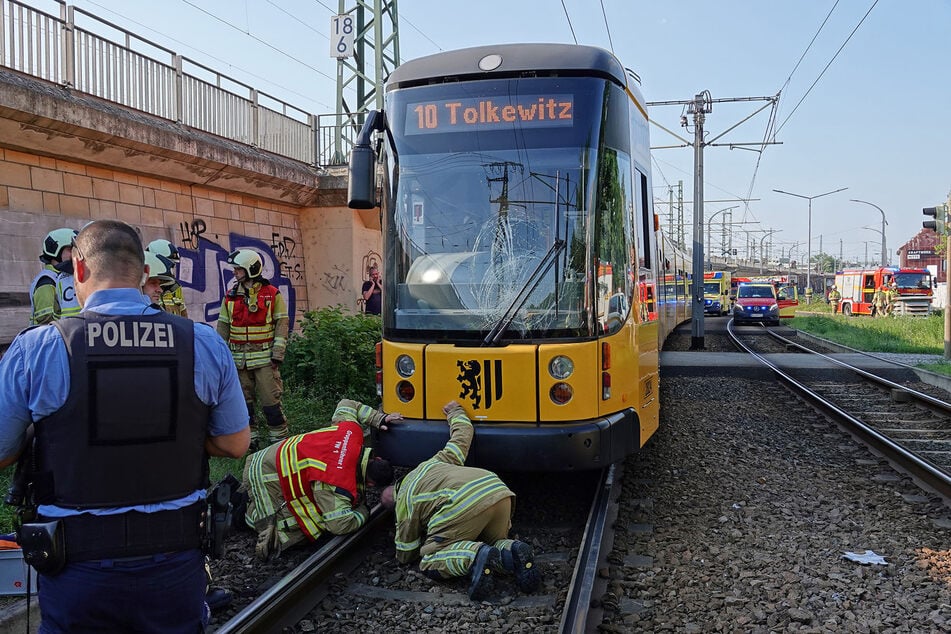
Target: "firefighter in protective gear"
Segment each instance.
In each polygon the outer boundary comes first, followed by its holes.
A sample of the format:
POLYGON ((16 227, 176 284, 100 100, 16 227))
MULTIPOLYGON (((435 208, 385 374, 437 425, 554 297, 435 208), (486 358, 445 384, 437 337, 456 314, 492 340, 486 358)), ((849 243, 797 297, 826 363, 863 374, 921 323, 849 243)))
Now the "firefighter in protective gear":
POLYGON ((283 362, 289 326, 287 306, 279 290, 263 277, 263 264, 259 255, 251 249, 238 249, 229 254, 228 261, 234 268, 235 282, 222 300, 216 331, 228 342, 237 367, 247 406, 251 428, 255 428, 255 399, 259 400, 269 432, 261 440, 259 447, 288 438, 288 428, 281 404, 283 386, 279 366, 283 362))
POLYGON ((395 509, 396 525, 395 544, 397 560, 404 564, 420 558, 419 568, 429 577, 438 580, 469 575, 468 593, 471 599, 481 601, 491 594, 494 575, 504 572, 514 574, 519 589, 526 593, 534 592, 541 584, 541 575, 534 565, 534 552, 529 544, 509 538, 515 494, 491 471, 464 465, 473 437, 473 427, 463 407, 451 400, 443 409, 450 426, 450 438, 443 449, 408 473, 399 484, 385 488, 381 496, 381 505, 395 509))
POLYGON ((884 316, 887 303, 886 293, 887 295, 887 288, 884 284, 875 290, 872 300, 873 307, 872 308, 873 312, 872 313, 873 316, 884 316))
POLYGON ((176 277, 176 270, 180 260, 179 250, 169 241, 164 239, 156 239, 148 244, 146 251, 167 259, 172 264, 171 278, 163 281, 160 300, 155 302, 167 313, 188 317, 186 305, 184 300, 182 288, 176 277))
POLYGON ((838 290, 836 285, 832 285, 828 297, 829 303, 832 305, 834 314, 837 314, 839 311, 841 298, 841 294, 838 290))
POLYGON ((373 456, 364 441, 371 428, 386 431, 388 423, 403 420, 399 413, 385 414, 356 401, 344 399, 338 403, 329 426, 289 438, 250 455, 246 461, 241 490, 249 494, 244 522, 258 533, 256 555, 263 559, 277 556, 288 548, 304 542, 314 542, 323 534, 341 535, 355 531, 365 524, 369 516, 364 487, 385 487, 393 481, 393 470, 388 461, 373 456))
MULTIPOLYGON (((163 285, 170 281, 174 281, 174 276, 172 272, 174 266, 171 261, 164 257, 160 256, 146 250, 144 254, 145 260, 145 264, 148 268, 148 273, 142 288, 144 295, 149 298, 152 303, 164 309, 162 303, 163 285)), ((165 312, 171 312, 166 309, 165 312)))
POLYGON ((897 305, 900 293, 898 289, 897 282, 893 280, 886 290, 886 310, 885 308, 886 315, 892 315, 897 305))
POLYGON ((43 241, 39 258, 44 264, 43 268, 32 281, 30 289, 31 309, 30 325, 46 324, 60 318, 62 313, 58 292, 58 281, 65 268, 69 268, 69 281, 64 280, 63 288, 64 296, 68 296, 78 308, 72 285, 71 255, 73 239, 77 234, 76 230, 68 228, 60 228, 49 232, 43 241), (68 295, 66 291, 67 284, 69 288, 68 295))

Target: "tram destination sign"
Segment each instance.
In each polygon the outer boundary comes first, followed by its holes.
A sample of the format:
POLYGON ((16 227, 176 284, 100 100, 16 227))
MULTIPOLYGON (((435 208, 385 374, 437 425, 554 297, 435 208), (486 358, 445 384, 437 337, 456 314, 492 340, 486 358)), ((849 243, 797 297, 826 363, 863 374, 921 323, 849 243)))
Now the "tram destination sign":
POLYGON ((510 129, 514 126, 545 128, 571 126, 575 115, 573 94, 551 94, 547 95, 523 95, 510 98, 473 98, 436 100, 406 104, 405 134, 410 135, 420 134, 483 131, 510 129))

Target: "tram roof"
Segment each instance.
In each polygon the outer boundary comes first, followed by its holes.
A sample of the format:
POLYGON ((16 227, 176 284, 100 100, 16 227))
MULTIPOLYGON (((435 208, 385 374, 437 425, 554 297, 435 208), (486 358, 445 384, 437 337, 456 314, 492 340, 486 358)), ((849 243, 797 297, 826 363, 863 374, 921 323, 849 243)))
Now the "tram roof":
MULTIPOLYGON (((386 83, 386 90, 416 85, 457 81, 477 76, 521 76, 530 72, 541 75, 602 76, 622 86, 629 86, 628 78, 622 65, 613 54, 603 49, 591 46, 555 43, 524 43, 489 45, 443 52, 409 61, 394 69, 386 83), (494 55, 498 57, 499 65, 486 71, 480 68, 480 61, 494 55)), ((631 85, 632 92, 639 93, 635 86, 631 85)))

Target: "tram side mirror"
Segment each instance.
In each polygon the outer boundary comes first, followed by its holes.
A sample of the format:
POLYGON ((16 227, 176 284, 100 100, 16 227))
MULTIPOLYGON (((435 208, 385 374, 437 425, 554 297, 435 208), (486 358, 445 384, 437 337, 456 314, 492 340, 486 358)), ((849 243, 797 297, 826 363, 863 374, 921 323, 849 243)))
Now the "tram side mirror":
POLYGON ((372 147, 362 147, 354 146, 351 151, 349 166, 348 195, 348 207, 354 209, 372 209, 376 207, 376 154, 372 147))
POLYGON ((372 209, 378 206, 376 192, 376 173, 378 156, 372 144, 374 132, 383 130, 385 121, 382 111, 370 111, 362 129, 351 151, 349 166, 348 191, 348 207, 354 209, 372 209))

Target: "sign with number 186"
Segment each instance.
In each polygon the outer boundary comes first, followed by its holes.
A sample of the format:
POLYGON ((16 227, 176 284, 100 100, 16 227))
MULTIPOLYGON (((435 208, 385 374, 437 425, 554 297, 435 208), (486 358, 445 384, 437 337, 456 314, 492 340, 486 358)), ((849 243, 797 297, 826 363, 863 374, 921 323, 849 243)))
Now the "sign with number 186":
POLYGON ((354 53, 354 34, 355 28, 353 15, 343 15, 331 16, 331 32, 330 39, 331 49, 330 56, 337 58, 346 58, 353 57, 354 53))

